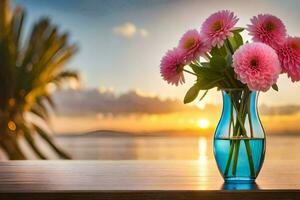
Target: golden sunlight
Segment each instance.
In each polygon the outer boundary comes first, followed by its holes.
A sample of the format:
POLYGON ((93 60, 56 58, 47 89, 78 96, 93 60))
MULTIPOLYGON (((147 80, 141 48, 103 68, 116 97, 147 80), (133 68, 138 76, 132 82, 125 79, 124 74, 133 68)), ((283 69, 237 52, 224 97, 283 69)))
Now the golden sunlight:
POLYGON ((199 119, 197 123, 198 123, 198 127, 204 129, 208 128, 209 126, 209 121, 206 119, 199 119))
POLYGON ((74 90, 76 90, 80 88, 80 83, 77 79, 73 78, 72 78, 68 80, 69 87, 74 90))
POLYGON ((200 110, 204 110, 206 105, 203 101, 198 101, 196 104, 196 105, 200 110))

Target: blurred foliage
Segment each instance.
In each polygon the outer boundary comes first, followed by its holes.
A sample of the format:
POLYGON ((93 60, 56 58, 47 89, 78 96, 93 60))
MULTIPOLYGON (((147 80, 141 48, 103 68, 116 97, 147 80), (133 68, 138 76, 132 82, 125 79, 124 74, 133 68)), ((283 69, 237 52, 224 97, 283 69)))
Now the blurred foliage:
POLYGON ((36 138, 39 137, 46 141, 49 145, 60 158, 69 159, 70 157, 59 148, 55 144, 45 127, 35 121, 47 122, 49 115, 49 109, 55 107, 51 97, 51 90, 49 90, 49 85, 54 85, 59 88, 64 80, 71 78, 79 79, 77 75, 74 71, 63 71, 64 65, 74 54, 77 51, 76 46, 68 44, 68 35, 64 33, 62 34, 58 32, 57 26, 51 24, 49 19, 45 18, 41 19, 34 24, 27 38, 23 38, 25 13, 23 9, 18 6, 12 11, 8 0, 1 0, 0 3, 0 146, 9 159, 27 159, 19 144, 19 140, 23 138, 28 144, 36 155, 41 159, 47 159, 36 142, 36 138), (43 120, 28 120, 27 114, 34 116, 33 118, 43 120))

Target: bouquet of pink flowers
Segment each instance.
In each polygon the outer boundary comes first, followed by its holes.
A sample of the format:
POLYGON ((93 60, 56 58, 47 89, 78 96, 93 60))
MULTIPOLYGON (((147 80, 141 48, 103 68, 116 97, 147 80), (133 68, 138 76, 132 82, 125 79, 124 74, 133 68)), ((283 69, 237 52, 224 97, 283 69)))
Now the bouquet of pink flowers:
POLYGON ((254 181, 258 174, 263 162, 265 150, 265 134, 258 116, 256 105, 257 93, 261 91, 265 92, 272 88, 277 91, 278 87, 276 83, 281 73, 285 73, 294 82, 300 80, 300 37, 292 37, 287 35, 285 26, 279 18, 266 14, 253 17, 246 29, 249 33, 252 37, 253 43, 244 43, 241 33, 245 28, 235 27, 238 20, 234 13, 227 10, 214 13, 204 21, 200 30, 188 30, 179 41, 178 46, 168 51, 161 61, 160 71, 164 80, 173 85, 177 85, 185 83, 184 72, 196 76, 196 82, 187 92, 183 103, 190 103, 198 97, 200 90, 204 91, 200 101, 207 94, 208 90, 215 88, 222 90, 224 106, 221 119, 217 127, 214 138, 214 151, 218 166, 225 180, 232 181, 254 181))
POLYGON ((244 44, 243 39, 240 34, 245 28, 235 27, 238 20, 234 13, 227 10, 223 10, 213 14, 204 21, 200 31, 194 29, 186 32, 179 41, 178 46, 168 51, 161 61, 161 66, 160 71, 164 80, 173 85, 183 84, 185 81, 184 72, 192 74, 197 78, 195 83, 188 91, 184 99, 184 103, 188 103, 192 101, 197 97, 200 90, 204 90, 206 95, 208 90, 213 88, 224 89, 235 88, 248 89, 252 91, 266 91, 271 88, 278 90, 276 83, 278 78, 281 73, 285 73, 290 77, 293 82, 300 80, 300 37, 292 37, 287 35, 285 26, 280 19, 274 16, 266 14, 253 17, 246 29, 252 37, 253 42, 244 44), (190 70, 185 68, 190 66, 190 70), (202 57, 205 61, 200 59, 202 57))

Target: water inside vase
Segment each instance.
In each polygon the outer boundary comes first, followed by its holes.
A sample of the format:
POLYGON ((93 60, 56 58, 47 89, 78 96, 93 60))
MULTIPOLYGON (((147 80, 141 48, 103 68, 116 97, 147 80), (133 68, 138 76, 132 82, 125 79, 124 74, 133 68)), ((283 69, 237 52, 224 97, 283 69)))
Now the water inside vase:
POLYGON ((214 138, 214 147, 215 145, 214 151, 218 166, 221 173, 224 177, 225 181, 231 181, 250 182, 254 181, 256 176, 259 172, 261 168, 264 159, 265 143, 265 139, 263 138, 236 137, 236 138, 230 137, 232 138, 214 138), (254 174, 251 174, 250 166, 249 161, 249 156, 251 156, 253 161, 254 169, 254 174), (246 145, 250 146, 251 151, 247 151, 246 145), (237 143, 239 143, 239 148, 236 153, 237 143), (234 163, 236 163, 235 170, 234 167, 234 163), (228 165, 228 160, 230 162, 228 165))

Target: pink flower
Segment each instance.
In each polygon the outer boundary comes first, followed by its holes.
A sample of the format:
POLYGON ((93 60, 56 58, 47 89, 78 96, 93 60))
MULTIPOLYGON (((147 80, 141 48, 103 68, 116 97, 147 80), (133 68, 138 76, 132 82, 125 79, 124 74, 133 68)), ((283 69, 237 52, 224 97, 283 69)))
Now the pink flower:
POLYGON ((183 73, 183 68, 185 64, 184 62, 184 58, 181 50, 176 48, 173 49, 168 51, 161 61, 160 71, 161 75, 165 81, 166 81, 170 84, 178 86, 179 82, 181 84, 183 84, 185 81, 183 73))
POLYGON ((248 25, 247 31, 248 30, 249 31, 249 35, 253 36, 253 41, 258 42, 262 42, 267 44, 273 47, 273 49, 277 45, 282 43, 285 39, 286 35, 286 30, 285 26, 282 21, 278 18, 272 15, 266 14, 262 15, 262 14, 252 18, 251 21, 252 24, 248 25))
POLYGON ((223 46, 224 42, 227 38, 234 36, 233 35, 232 31, 236 23, 237 23, 238 19, 234 14, 234 13, 227 10, 223 10, 215 13, 208 17, 202 25, 201 32, 204 38, 208 42, 210 46, 217 46, 219 47, 223 46))
POLYGON ((246 44, 241 47, 234 53, 233 58, 233 66, 238 78, 242 83, 247 84, 250 90, 261 91, 266 91, 274 84, 275 84, 278 78, 281 71, 280 63, 277 55, 274 49, 267 45, 263 43, 256 42, 252 43, 246 44))
POLYGON ((194 60, 199 59, 199 57, 203 55, 207 52, 209 51, 209 49, 208 45, 204 42, 203 38, 197 30, 193 29, 186 32, 182 37, 179 42, 178 48, 181 50, 186 61, 188 63, 194 60))
POLYGON ((284 44, 280 46, 277 50, 277 52, 283 71, 287 73, 288 77, 290 77, 293 82, 298 81, 300 80, 300 37, 288 37, 284 43, 284 44))

